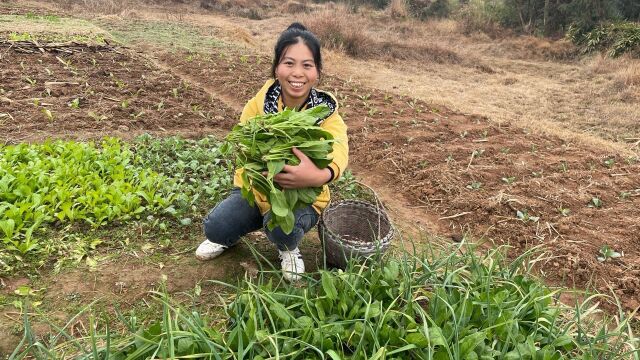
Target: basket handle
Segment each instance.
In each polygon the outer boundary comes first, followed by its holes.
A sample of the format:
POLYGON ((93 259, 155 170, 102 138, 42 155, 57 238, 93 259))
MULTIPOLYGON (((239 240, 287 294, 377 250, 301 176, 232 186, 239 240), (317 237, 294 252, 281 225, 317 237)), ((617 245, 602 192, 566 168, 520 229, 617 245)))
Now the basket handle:
MULTIPOLYGON (((381 237, 381 213, 380 209, 386 213, 388 213, 387 209, 383 204, 377 192, 373 188, 366 184, 358 180, 353 180, 352 183, 355 183, 367 189, 372 193, 375 200, 376 209, 378 213, 378 222, 377 227, 378 231, 377 238, 380 239, 381 237)), ((327 204, 327 208, 331 207, 333 199, 330 196, 329 203, 327 204)))

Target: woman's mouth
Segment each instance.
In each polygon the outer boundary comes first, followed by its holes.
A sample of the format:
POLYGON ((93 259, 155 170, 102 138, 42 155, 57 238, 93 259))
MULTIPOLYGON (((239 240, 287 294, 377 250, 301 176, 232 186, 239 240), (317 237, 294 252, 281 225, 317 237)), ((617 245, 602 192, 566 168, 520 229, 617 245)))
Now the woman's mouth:
POLYGON ((292 88, 296 89, 300 89, 306 84, 303 82, 295 82, 289 81, 288 83, 290 84, 292 88))

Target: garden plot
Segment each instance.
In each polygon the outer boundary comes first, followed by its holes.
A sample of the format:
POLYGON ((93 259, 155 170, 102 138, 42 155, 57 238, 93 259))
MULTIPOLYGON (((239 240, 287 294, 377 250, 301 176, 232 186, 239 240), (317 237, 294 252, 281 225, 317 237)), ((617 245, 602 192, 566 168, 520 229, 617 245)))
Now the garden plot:
MULTIPOLYGON (((432 222, 434 228, 458 241, 466 235, 512 246, 514 256, 539 245, 546 254, 539 264, 542 273, 550 282, 609 292, 610 286, 628 310, 637 308, 640 289, 640 222, 636 211, 640 206, 640 166, 637 157, 606 153, 602 150, 562 141, 558 138, 525 132, 522 128, 507 124, 499 125, 477 116, 455 113, 444 108, 409 98, 392 95, 332 76, 324 76, 321 86, 337 96, 350 133, 351 165, 360 176, 375 180, 377 189, 386 189, 390 196, 403 195, 409 205, 432 222)), ((208 54, 189 53, 160 55, 162 60, 189 77, 196 77, 209 87, 220 92, 240 94, 247 99, 258 90, 267 76, 257 77, 255 72, 267 67, 268 58, 241 50, 226 49, 208 54)))
POLYGON ((225 106, 202 90, 158 68, 142 56, 129 49, 103 46, 86 47, 76 43, 63 43, 56 47, 45 48, 41 51, 36 44, 23 41, 21 46, 16 46, 14 42, 4 41, 2 45, 1 72, 3 80, 0 91, 0 121, 4 130, 0 136, 0 140, 5 142, 36 141, 51 138, 71 138, 80 139, 116 136, 128 139, 143 133, 163 135, 179 134, 190 137, 201 137, 214 133, 220 133, 220 129, 230 127, 238 116, 237 112, 225 106))

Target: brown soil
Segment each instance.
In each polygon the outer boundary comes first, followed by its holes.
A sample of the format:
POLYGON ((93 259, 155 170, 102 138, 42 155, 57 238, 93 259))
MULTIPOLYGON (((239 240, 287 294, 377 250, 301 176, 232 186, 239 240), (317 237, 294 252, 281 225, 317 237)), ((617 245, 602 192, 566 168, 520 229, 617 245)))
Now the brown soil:
POLYGON ((4 91, 0 100, 0 112, 10 115, 2 118, 3 131, 0 135, 0 142, 38 141, 53 138, 91 139, 106 136, 116 136, 128 139, 143 133, 149 133, 161 136, 175 134, 191 137, 202 137, 208 134, 219 133, 221 128, 228 128, 234 123, 238 113, 210 96, 203 88, 193 87, 187 82, 160 69, 142 56, 129 49, 120 48, 115 51, 98 52, 86 51, 63 55, 55 53, 24 54, 9 50, 0 60, 3 81, 1 86, 4 91), (79 102, 77 108, 70 105, 76 98, 79 102), (52 117, 47 116, 45 110, 50 111, 52 117))

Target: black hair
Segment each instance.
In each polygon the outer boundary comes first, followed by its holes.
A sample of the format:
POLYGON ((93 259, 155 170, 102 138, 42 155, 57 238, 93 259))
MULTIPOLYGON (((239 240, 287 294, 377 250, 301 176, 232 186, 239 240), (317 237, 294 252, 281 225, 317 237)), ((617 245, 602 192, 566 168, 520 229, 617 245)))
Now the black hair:
POLYGON ((320 49, 320 43, 316 36, 303 25, 298 22, 293 22, 286 30, 282 32, 274 48, 274 55, 271 73, 272 77, 275 78, 276 69, 283 57, 285 50, 290 46, 302 41, 311 51, 319 75, 321 74, 322 68, 322 61, 320 49))

